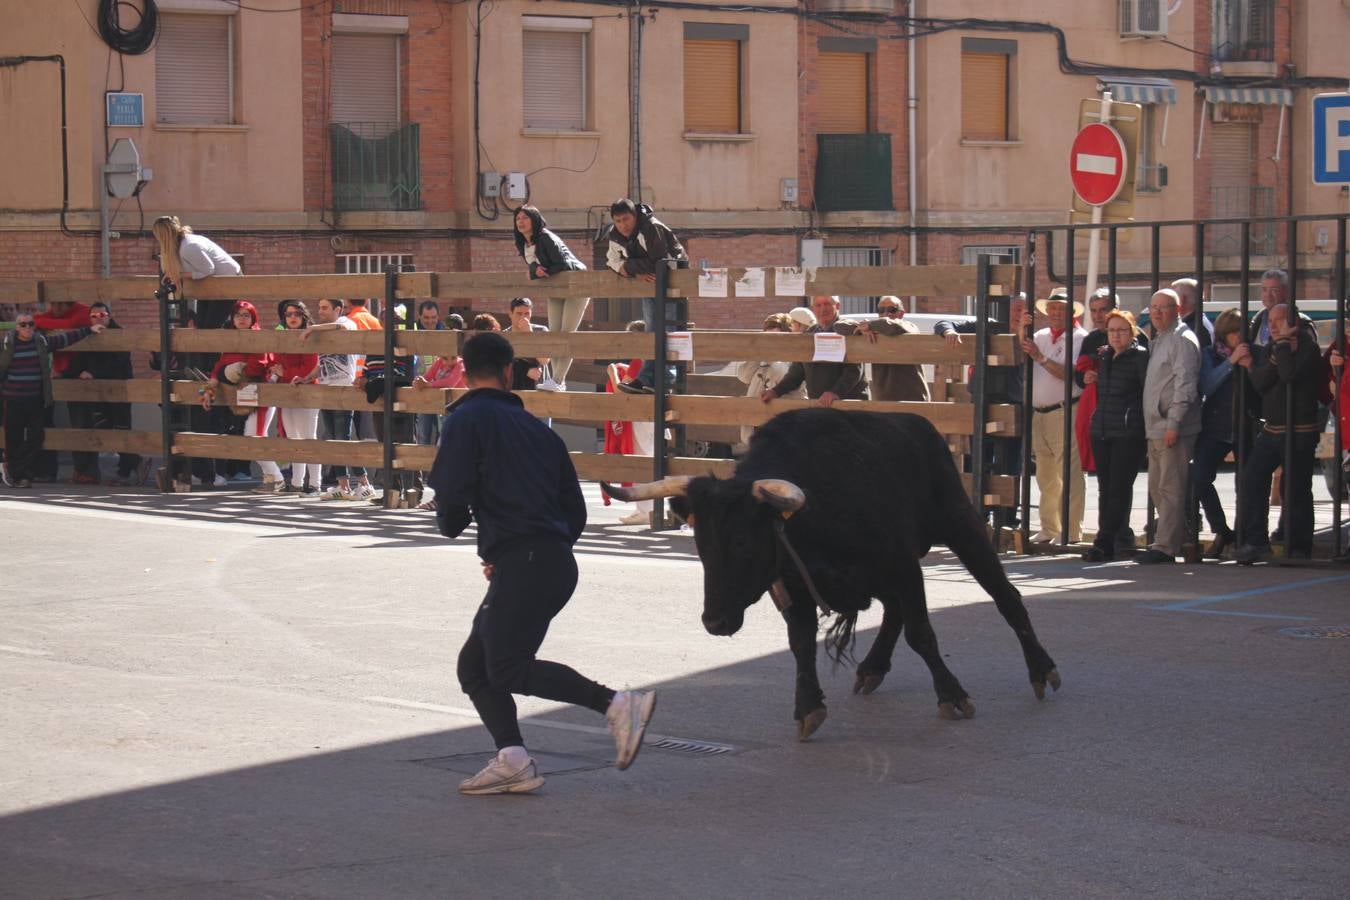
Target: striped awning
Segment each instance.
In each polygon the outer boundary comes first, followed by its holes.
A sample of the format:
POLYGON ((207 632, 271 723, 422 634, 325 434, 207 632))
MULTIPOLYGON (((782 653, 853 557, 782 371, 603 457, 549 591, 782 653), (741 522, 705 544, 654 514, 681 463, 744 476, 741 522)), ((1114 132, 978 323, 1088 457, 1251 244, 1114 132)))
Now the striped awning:
POLYGON ((1202 87, 1206 101, 1213 103, 1233 103, 1292 106, 1292 91, 1288 89, 1263 87, 1235 87, 1206 85, 1202 87))
POLYGON ((1116 101, 1146 104, 1165 104, 1174 105, 1177 101, 1177 92, 1171 80, 1157 78, 1122 78, 1102 79, 1097 86, 1099 91, 1110 91, 1116 101))

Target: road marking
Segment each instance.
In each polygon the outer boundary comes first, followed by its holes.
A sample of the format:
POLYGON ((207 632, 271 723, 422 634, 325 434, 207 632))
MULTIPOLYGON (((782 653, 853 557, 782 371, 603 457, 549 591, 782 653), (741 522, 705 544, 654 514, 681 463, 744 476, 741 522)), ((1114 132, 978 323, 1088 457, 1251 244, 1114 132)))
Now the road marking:
MULTIPOLYGON (((481 718, 475 710, 379 696, 362 697, 363 701, 404 708, 436 712, 481 722, 481 718)), ((521 725, 581 733, 596 736, 609 737, 610 733, 606 727, 580 725, 571 723, 531 719, 527 717, 521 725)), ((725 747, 729 751, 741 749, 730 745, 698 739, 683 738, 658 734, 648 731, 644 736, 644 744, 666 741, 683 742, 691 742, 718 748, 725 747)))
POLYGON ((1223 602, 1329 584, 1350 581, 1350 575, 1340 575, 1294 582, 1286 582, 1248 590, 1192 599, 1171 604, 1147 604, 1140 607, 1150 609, 1174 612, 1187 612, 1255 618, 1301 621, 1309 621, 1311 617, 1279 614, 1250 613, 1233 611, 1211 610, 1201 608, 1223 602))
POLYGON ((48 651, 24 648, 10 645, 0 645, 0 652, 17 654, 26 656, 41 657, 51 656, 52 654, 48 651))

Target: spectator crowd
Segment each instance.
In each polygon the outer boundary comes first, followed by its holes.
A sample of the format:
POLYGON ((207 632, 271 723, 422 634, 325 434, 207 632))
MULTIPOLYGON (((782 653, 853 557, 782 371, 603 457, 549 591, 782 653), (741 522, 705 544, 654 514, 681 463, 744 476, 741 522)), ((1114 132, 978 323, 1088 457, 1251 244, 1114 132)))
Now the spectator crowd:
MULTIPOLYGON (((1146 329, 1104 288, 1081 304, 1059 288, 1030 307, 1018 296, 990 327, 1015 334, 1031 372, 1029 441, 1040 498, 1038 544, 1082 541, 1087 473, 1096 474, 1098 518, 1095 538, 1083 557, 1095 563, 1130 558, 1142 564, 1169 564, 1186 555, 1201 509, 1214 537, 1202 555, 1251 563, 1270 557, 1273 541, 1287 541, 1291 558, 1310 558, 1313 545, 1312 477, 1318 440, 1331 409, 1350 425, 1345 386, 1346 335, 1337 335, 1324 353, 1309 319, 1293 314, 1288 275, 1274 268, 1261 277, 1261 308, 1249 324, 1232 308, 1212 321, 1203 315, 1202 284, 1183 278, 1151 295, 1146 329), (1153 509, 1146 549, 1138 555, 1131 520, 1134 486, 1142 464, 1153 509), (1220 464, 1241 449, 1240 509, 1225 511, 1214 483, 1220 464), (1269 527, 1272 480, 1279 473, 1284 504, 1274 533, 1269 527)), ((398 443, 438 444, 444 417, 433 413, 383 412, 223 405, 222 385, 241 387, 249 382, 351 386, 373 403, 392 388, 442 389, 465 387, 464 363, 453 355, 418 355, 397 348, 392 359, 335 352, 178 354, 167 361, 152 353, 150 368, 203 383, 199 404, 169 410, 174 430, 265 438, 383 439, 387 429, 398 443)), ((130 352, 72 352, 66 348, 93 333, 118 328, 109 304, 62 302, 42 310, 0 308, 0 383, 6 444, 4 482, 19 489, 56 476, 56 454, 43 448, 43 431, 53 423, 53 379, 128 379, 134 374, 130 352)), ((770 404, 782 397, 806 398, 824 407, 855 399, 927 402, 930 388, 919 365, 747 360, 735 366, 748 395, 770 404)), ((385 496, 379 496, 362 466, 330 466, 327 487, 318 464, 263 460, 257 492, 313 495, 323 501, 366 501, 434 510, 435 500, 423 500, 423 472, 401 469, 385 473, 385 496)), ((688 261, 680 239, 645 206, 625 199, 614 202, 605 264, 619 277, 652 280, 662 260, 688 261)), ((840 298, 822 294, 789 311, 767 317, 763 330, 864 336, 870 341, 919 334, 899 297, 880 297, 875 315, 858 322, 841 316, 840 298)), ((242 267, 220 247, 169 216, 153 224, 164 281, 172 289, 189 279, 240 275, 242 267)), ((535 208, 525 205, 513 217, 513 241, 531 279, 544 280, 585 267, 535 208)), ((275 328, 299 331, 304 345, 315 332, 383 329, 363 299, 280 302, 275 328)), ((479 313, 468 328, 512 333, 578 329, 590 299, 547 300, 548 326, 536 321, 531 298, 515 298, 505 320, 479 313)), ((161 487, 181 490, 251 479, 249 463, 236 460, 176 459, 160 472, 161 487)), ((565 391, 571 358, 521 357, 511 364, 512 390, 565 391)), ((131 425, 130 403, 102 401, 69 403, 69 422, 77 428, 127 430, 131 425)), ((607 391, 653 394, 658 365, 652 360, 622 360, 607 369, 607 391)), ((419 330, 466 329, 464 320, 427 300, 395 310, 398 327, 419 330)), ((651 454, 651 423, 608 422, 605 452, 651 454)), ((986 387, 990 402, 1022 404, 1024 367, 991 368, 986 387)), ((988 471, 1019 474, 1023 438, 995 436, 986 441, 988 471)), ((253 302, 235 301, 219 327, 255 331, 267 327, 253 302)), ((74 453, 74 484, 103 483, 96 447, 74 453)), ((143 483, 149 462, 122 452, 108 484, 143 483)), ((977 329, 975 321, 940 320, 932 330, 955 346, 977 329)), ((671 311, 644 299, 643 316, 630 330, 653 330, 671 311)), ((178 328, 205 327, 200 314, 179 303, 178 328)), ((634 525, 646 517, 641 509, 623 520, 634 525)))

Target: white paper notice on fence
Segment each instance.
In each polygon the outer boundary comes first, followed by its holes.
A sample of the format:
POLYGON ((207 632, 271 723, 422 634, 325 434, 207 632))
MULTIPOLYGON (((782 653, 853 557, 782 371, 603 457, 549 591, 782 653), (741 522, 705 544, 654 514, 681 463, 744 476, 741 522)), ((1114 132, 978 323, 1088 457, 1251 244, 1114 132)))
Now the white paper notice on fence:
POLYGON ((775 297, 803 296, 806 294, 806 277, 804 271, 799 267, 775 267, 775 297))
POLYGON ((843 335, 830 332, 819 332, 814 335, 814 353, 812 358, 814 362, 844 362, 846 349, 845 339, 843 335))
POLYGON ((724 268, 702 269, 699 278, 699 297, 728 297, 728 270, 724 268))
POLYGON ((255 383, 249 383, 238 388, 236 392, 234 405, 258 407, 258 385, 255 383))
POLYGON ((690 361, 694 360, 693 349, 693 334, 689 332, 668 332, 666 345, 668 358, 672 356, 677 360, 684 361, 690 361))
POLYGON ((747 268, 744 275, 735 281, 735 297, 761 298, 765 296, 765 270, 761 268, 747 268))

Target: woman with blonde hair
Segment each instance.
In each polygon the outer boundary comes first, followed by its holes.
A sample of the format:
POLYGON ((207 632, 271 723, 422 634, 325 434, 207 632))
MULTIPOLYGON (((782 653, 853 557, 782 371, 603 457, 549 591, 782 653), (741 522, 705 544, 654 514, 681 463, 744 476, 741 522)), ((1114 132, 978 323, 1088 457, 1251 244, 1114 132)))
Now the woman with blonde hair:
POLYGON ((161 216, 153 223, 152 232, 158 244, 160 265, 166 280, 176 288, 182 284, 183 279, 198 279, 215 276, 237 276, 241 274, 241 267, 226 251, 209 239, 194 233, 191 228, 182 224, 176 216, 161 216))

